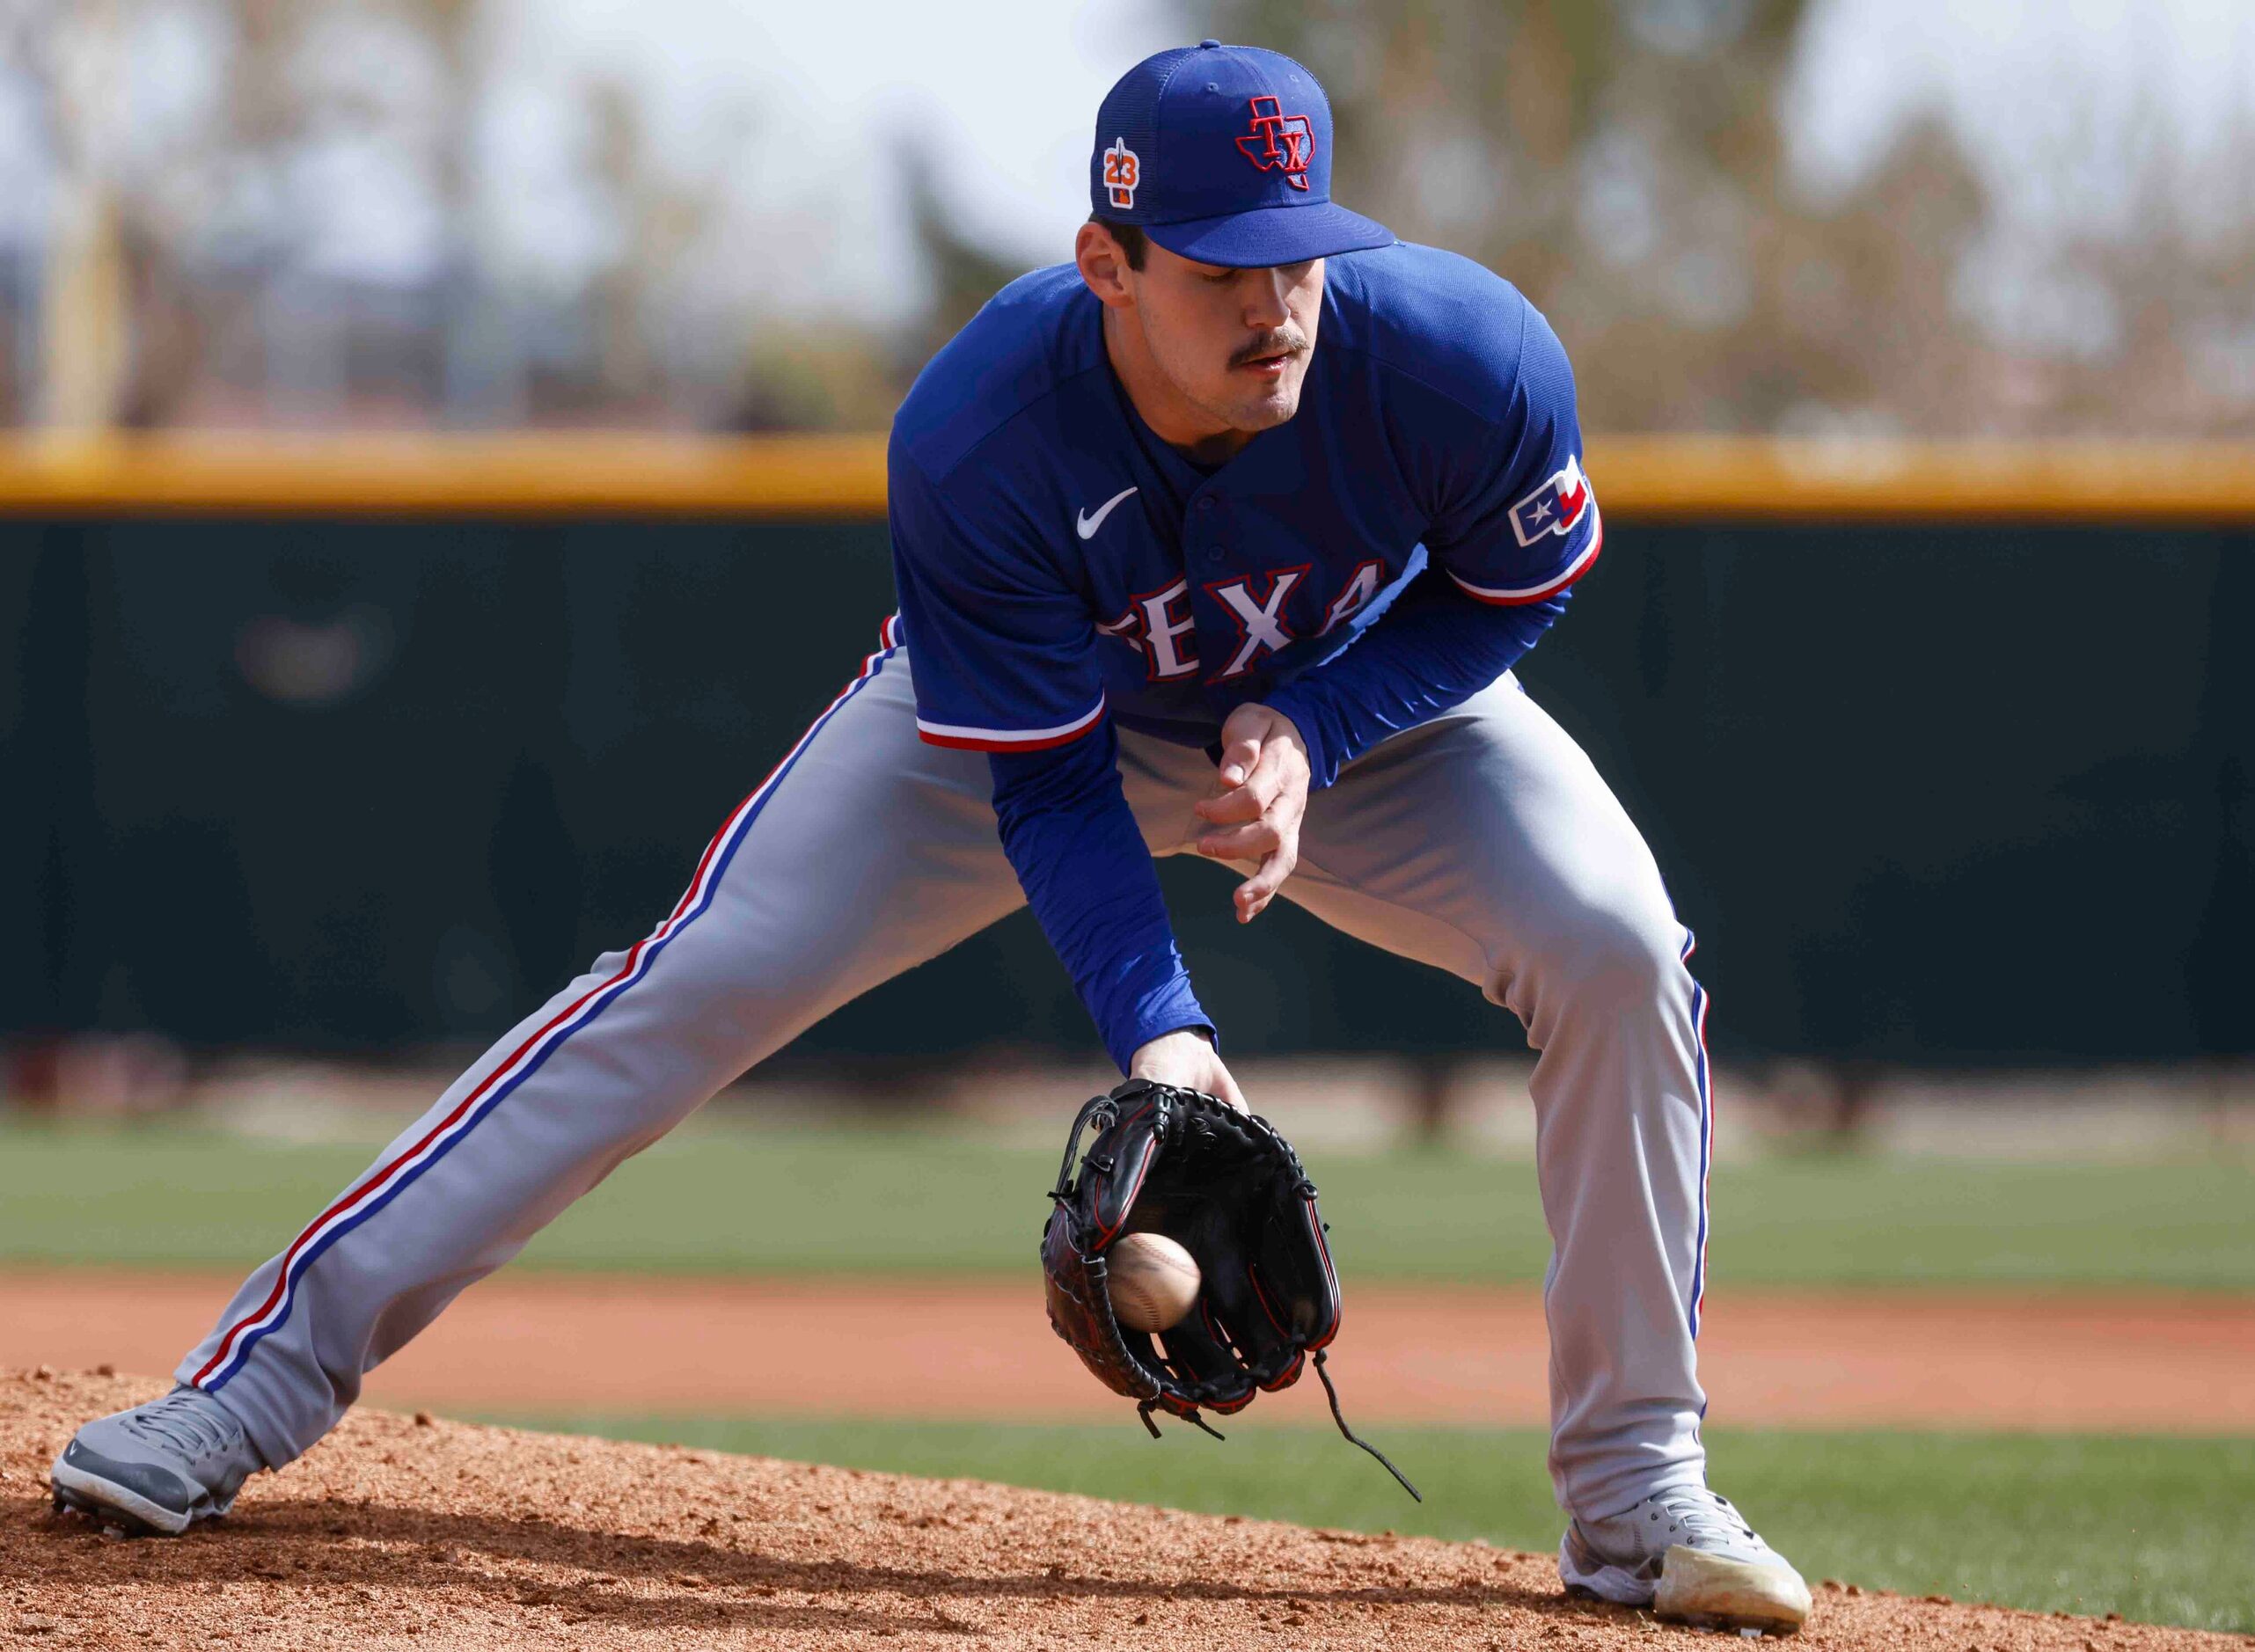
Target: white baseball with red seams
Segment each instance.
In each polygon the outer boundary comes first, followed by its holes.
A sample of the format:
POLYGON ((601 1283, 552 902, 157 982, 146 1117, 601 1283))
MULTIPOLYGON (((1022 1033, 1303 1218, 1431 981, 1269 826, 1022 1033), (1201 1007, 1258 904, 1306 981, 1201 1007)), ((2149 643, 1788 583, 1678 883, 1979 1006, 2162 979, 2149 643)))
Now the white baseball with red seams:
POLYGON ((1192 1254, 1177 1240, 1159 1232, 1139 1232, 1123 1235, 1104 1253, 1108 1293, 1119 1324, 1144 1333, 1161 1333, 1182 1322, 1195 1304, 1203 1282, 1202 1273, 1192 1254))

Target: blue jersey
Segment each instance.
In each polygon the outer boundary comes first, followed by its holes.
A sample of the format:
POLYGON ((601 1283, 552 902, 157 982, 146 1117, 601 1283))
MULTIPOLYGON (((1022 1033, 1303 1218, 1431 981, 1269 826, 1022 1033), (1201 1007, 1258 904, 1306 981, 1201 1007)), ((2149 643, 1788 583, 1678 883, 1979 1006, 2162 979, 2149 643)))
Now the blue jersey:
POLYGON ((1210 471, 1193 464, 1146 427, 1108 364, 1099 304, 1072 266, 1040 271, 1007 287, 927 365, 897 417, 890 452, 890 516, 897 581, 924 740, 992 753, 999 835, 1029 900, 1120 1065, 1160 1033, 1211 1024, 1191 992, 1150 861, 1116 772, 1119 727, 1210 747, 1231 709, 1256 698, 1290 717, 1307 743, 1314 789, 1379 741, 1446 712, 1496 680, 1540 636, 1602 542, 1598 508, 1582 471, 1570 373, 1558 340, 1516 289, 1472 262, 1435 250, 1400 245, 1328 259, 1323 309, 1297 413, 1210 471))
POLYGON ((1568 586, 1598 554, 1600 517, 1581 470, 1570 370, 1549 325, 1516 289, 1475 263, 1435 249, 1402 245, 1328 259, 1322 314, 1298 412, 1209 473, 1157 438, 1137 414, 1105 358, 1099 303, 1070 264, 1036 272, 1007 287, 926 366, 896 418, 890 453, 890 511, 898 588, 925 739, 991 751, 1039 749, 1085 735, 1109 713, 1121 726, 1204 745, 1238 702, 1263 698, 1341 652, 1415 580, 1440 578, 1484 604, 1535 603, 1568 586))

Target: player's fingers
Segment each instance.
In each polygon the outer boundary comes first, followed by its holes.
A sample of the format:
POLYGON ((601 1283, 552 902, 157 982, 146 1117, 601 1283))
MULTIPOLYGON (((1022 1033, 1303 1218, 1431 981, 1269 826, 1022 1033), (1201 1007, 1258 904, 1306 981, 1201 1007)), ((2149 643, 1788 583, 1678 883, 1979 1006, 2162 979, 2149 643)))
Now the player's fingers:
POLYGON ((1295 765, 1291 749, 1282 742, 1270 743, 1246 784, 1263 792, 1266 800, 1272 801, 1285 796, 1297 786, 1303 802, 1305 798, 1306 773, 1304 764, 1295 765))
POLYGON ((1240 923, 1249 923, 1263 913, 1275 898, 1276 889, 1248 885, 1239 892, 1237 902, 1240 923))
POLYGON ((1255 768, 1261 756, 1262 745, 1260 742, 1249 737, 1241 736, 1226 744, 1219 767, 1219 778, 1223 786, 1233 788, 1241 785, 1255 768))
POLYGON ((1265 858, 1253 877, 1247 880, 1234 895, 1241 923, 1249 922, 1265 910, 1296 866, 1297 854, 1296 837, 1284 836, 1278 847, 1265 858))
POLYGON ((1257 819, 1264 811, 1267 802, 1255 788, 1248 785, 1239 786, 1217 797, 1198 800, 1194 810, 1201 818, 1220 824, 1229 824, 1257 819))
POLYGON ((1212 859, 1239 861, 1259 860, 1274 853, 1282 844, 1282 836, 1275 825, 1266 821, 1256 821, 1231 830, 1204 834, 1196 842, 1197 852, 1212 859))
POLYGON ((1234 898, 1240 924, 1250 923, 1263 911, 1274 898, 1275 890, 1249 880, 1235 892, 1234 898))
POLYGON ((1227 744, 1218 776, 1234 789, 1197 802, 1196 812, 1204 819, 1222 824, 1249 819, 1267 812, 1288 790, 1291 776, 1286 747, 1280 742, 1263 742, 1241 737, 1227 744))
POLYGON ((1285 786, 1285 771, 1270 753, 1264 753, 1262 760, 1257 762, 1248 774, 1241 789, 1257 799, 1260 808, 1264 811, 1282 794, 1285 786))

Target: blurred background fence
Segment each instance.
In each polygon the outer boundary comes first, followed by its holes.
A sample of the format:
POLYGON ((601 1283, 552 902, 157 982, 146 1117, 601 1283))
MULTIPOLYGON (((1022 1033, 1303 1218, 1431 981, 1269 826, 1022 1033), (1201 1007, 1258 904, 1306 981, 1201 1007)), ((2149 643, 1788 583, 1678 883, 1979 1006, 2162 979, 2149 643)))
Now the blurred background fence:
MULTIPOLYGON (((186 1043, 370 1055, 496 1034, 604 948, 627 944, 670 908, 704 837, 849 676, 891 605, 878 445, 576 442, 469 444, 185 445, 19 452, 1 476, 16 552, 0 562, 0 860, 18 872, 0 884, 0 1025, 16 1033, 155 1030, 186 1043)), ((1524 679, 1596 757, 1653 841, 1719 1004, 1713 1034, 1727 1055, 1940 1066, 2183 1062, 2255 1050, 2240 938, 2255 929, 2255 659, 2241 635, 2255 607, 2255 467, 2244 450, 2196 447, 2107 466, 2073 449, 1853 450, 1752 442, 1616 440, 1591 452, 1613 532, 1570 618, 1527 662, 1524 679)), ((1240 1052, 1490 1053, 1517 1045, 1516 1028, 1461 984, 1345 941, 1295 911, 1242 930, 1228 921, 1216 869, 1180 865, 1167 880, 1202 985, 1240 1052)), ((798 1052, 830 1061, 996 1049, 1086 1056, 1092 1035, 1061 969, 1024 915, 809 1033, 798 1052)))

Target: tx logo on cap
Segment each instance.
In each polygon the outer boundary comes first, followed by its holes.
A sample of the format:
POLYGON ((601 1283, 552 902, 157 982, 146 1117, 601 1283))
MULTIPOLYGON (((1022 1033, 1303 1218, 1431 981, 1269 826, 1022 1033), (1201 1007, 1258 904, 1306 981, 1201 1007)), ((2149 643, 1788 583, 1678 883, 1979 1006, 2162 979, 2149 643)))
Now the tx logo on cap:
POLYGON ((1132 209, 1135 193, 1139 181, 1139 159, 1136 153, 1126 147, 1124 137, 1116 137, 1113 145, 1102 152, 1103 168, 1102 176, 1111 206, 1132 209))
POLYGON ((1259 171, 1282 170, 1293 188, 1308 190, 1307 170, 1314 157, 1314 141, 1312 122, 1307 115, 1281 113, 1279 99, 1271 94, 1250 99, 1252 135, 1236 137, 1236 144, 1259 171))

